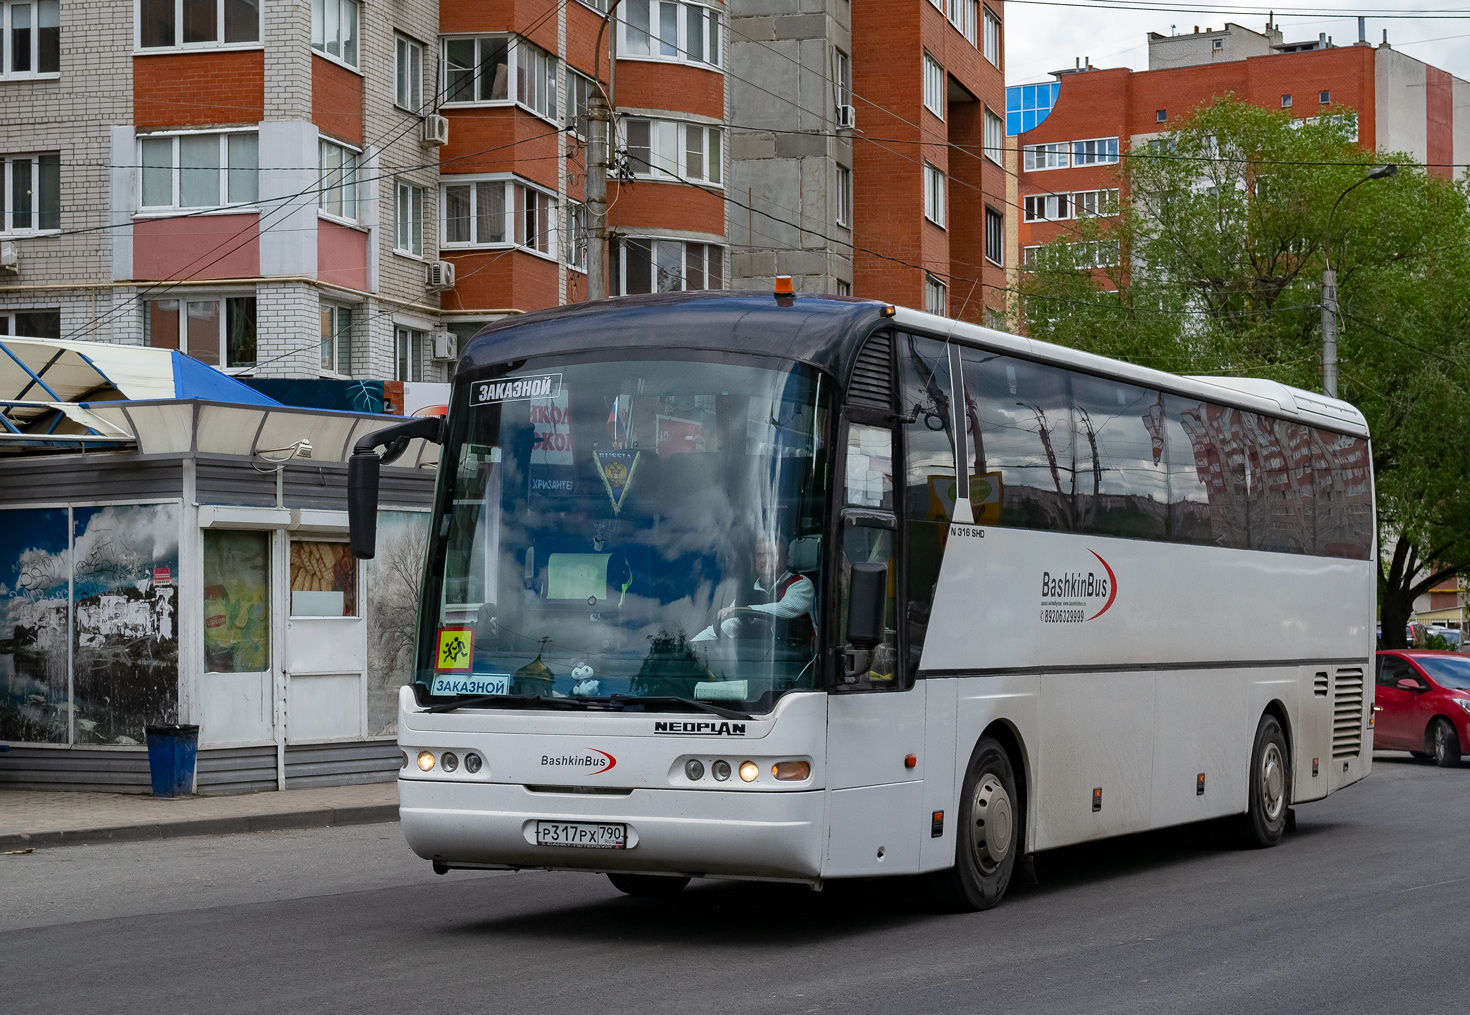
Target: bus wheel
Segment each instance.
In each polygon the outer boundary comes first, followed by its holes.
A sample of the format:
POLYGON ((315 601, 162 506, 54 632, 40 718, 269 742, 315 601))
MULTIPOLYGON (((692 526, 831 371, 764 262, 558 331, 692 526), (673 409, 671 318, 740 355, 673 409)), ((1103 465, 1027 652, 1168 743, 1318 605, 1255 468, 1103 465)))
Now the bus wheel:
POLYGON ((607 877, 613 886, 623 893, 633 897, 646 898, 670 898, 679 895, 691 880, 687 877, 680 877, 619 873, 608 873, 607 877))
POLYGON ((1018 832, 1020 799, 1010 757, 998 741, 986 736, 979 741, 966 772, 959 805, 955 866, 931 876, 936 903, 948 911, 969 911, 989 909, 1001 900, 1010 881, 1019 849, 1018 832))
POLYGON ((1441 767, 1459 767, 1461 747, 1457 733, 1451 723, 1442 717, 1438 717, 1431 725, 1427 739, 1435 764, 1441 767))
POLYGON ((1291 775, 1289 751, 1283 729, 1275 715, 1262 715, 1256 734, 1252 754, 1249 784, 1249 809, 1243 817, 1243 838, 1246 846, 1263 847, 1277 846, 1286 830, 1291 792, 1291 775))

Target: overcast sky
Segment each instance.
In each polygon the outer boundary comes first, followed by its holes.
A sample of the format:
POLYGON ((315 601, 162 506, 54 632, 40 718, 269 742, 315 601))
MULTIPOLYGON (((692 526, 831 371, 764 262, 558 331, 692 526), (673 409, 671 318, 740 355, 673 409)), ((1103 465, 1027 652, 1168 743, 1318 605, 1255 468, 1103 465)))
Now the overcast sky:
MULTIPOLYGON (((1238 5, 1233 13, 1222 13, 1229 0, 1210 0, 1207 8, 1191 11, 1179 3, 1163 0, 1172 9, 1145 11, 1108 9, 1109 0, 1098 0, 1097 8, 1054 6, 1010 0, 1005 3, 1007 84, 1018 84, 1046 80, 1049 71, 1073 66, 1076 59, 1090 57, 1094 66, 1147 70, 1147 35, 1148 31, 1191 33, 1195 26, 1220 28, 1228 20, 1258 32, 1264 30, 1267 9, 1252 3, 1238 5)), ((1367 39, 1377 45, 1386 27, 1390 44, 1407 54, 1470 80, 1470 20, 1463 14, 1458 18, 1367 18, 1367 39)), ((1357 41, 1356 17, 1278 16, 1287 42, 1313 39, 1325 31, 1338 46, 1357 41)), ((1379 0, 1375 6, 1323 7, 1337 13, 1361 9, 1410 13, 1451 8, 1449 0, 1379 0)), ((1309 5, 1281 5, 1298 11, 1309 5)))

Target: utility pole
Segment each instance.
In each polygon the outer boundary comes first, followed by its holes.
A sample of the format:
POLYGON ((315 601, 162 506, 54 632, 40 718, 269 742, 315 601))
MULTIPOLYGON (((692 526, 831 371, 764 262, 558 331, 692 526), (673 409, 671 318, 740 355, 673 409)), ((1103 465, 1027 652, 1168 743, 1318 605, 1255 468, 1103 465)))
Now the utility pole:
POLYGON ((589 136, 585 189, 588 241, 588 300, 601 300, 608 296, 606 271, 607 209, 606 191, 609 157, 609 129, 611 122, 611 111, 600 88, 590 97, 588 106, 589 136))
POLYGON ((1323 375, 1324 391, 1329 397, 1336 398, 1338 393, 1337 348, 1336 328, 1337 324, 1336 270, 1326 266, 1323 271, 1321 287, 1321 321, 1323 348, 1323 375))

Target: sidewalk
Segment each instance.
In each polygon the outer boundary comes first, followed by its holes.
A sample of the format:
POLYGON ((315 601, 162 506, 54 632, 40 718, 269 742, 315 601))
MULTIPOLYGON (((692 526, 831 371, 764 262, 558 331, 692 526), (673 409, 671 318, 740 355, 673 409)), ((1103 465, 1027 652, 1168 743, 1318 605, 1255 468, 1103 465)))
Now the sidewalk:
POLYGON ((392 821, 398 820, 398 790, 395 782, 226 796, 167 799, 125 794, 0 790, 0 852, 25 848, 201 835, 214 835, 288 828, 303 828, 392 821))

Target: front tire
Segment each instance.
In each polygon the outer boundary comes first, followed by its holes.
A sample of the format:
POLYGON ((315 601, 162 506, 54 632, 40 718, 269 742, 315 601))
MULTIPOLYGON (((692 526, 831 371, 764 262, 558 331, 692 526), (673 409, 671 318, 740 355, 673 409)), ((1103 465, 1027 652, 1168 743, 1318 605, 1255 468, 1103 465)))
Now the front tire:
POLYGON ((692 879, 685 877, 677 877, 622 873, 608 873, 607 876, 612 885, 624 894, 638 898, 671 898, 680 894, 692 879))
POLYGON ((1452 723, 1442 717, 1438 717, 1431 724, 1427 735, 1428 747, 1436 765, 1443 768, 1459 767, 1461 760, 1461 747, 1458 735, 1452 723))
POLYGON ((1242 822, 1242 838, 1248 847, 1265 848, 1275 846, 1281 841, 1287 826, 1291 793, 1291 767, 1289 750, 1282 725, 1274 715, 1266 714, 1260 719, 1253 746, 1249 782, 1249 806, 1242 822))
POLYGON ((985 910, 998 905, 1009 884, 1019 851, 1021 802, 1010 757, 1001 743, 989 737, 983 737, 976 746, 963 782, 956 831, 956 862, 953 868, 930 875, 935 902, 945 910, 959 912, 985 910))

